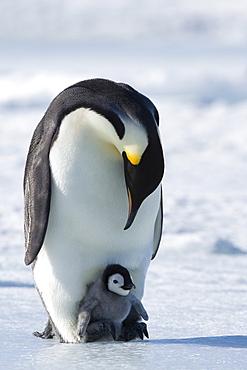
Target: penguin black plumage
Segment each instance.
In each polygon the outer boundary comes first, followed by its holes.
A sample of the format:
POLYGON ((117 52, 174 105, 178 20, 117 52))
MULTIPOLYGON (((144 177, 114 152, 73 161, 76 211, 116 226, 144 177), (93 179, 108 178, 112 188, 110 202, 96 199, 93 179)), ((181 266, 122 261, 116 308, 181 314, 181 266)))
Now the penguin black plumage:
MULTIPOLYGON (((25 263, 31 265, 35 284, 49 317, 49 324, 46 332, 49 338, 51 326, 63 342, 75 342, 80 341, 77 330, 79 303, 88 286, 108 264, 119 264, 127 268, 136 283, 135 296, 142 298, 146 273, 151 260, 157 252, 162 232, 162 204, 161 185, 164 169, 164 161, 158 126, 158 112, 150 100, 126 84, 100 79, 93 79, 80 82, 66 89, 54 99, 36 129, 31 142, 26 164, 24 180, 25 214, 25 242, 26 246, 25 263)), ((130 339, 135 337, 135 326, 138 317, 132 313, 127 321, 129 326, 123 325, 123 330, 130 339)))
MULTIPOLYGON (((99 336, 104 328, 108 328, 114 339, 118 340, 121 330, 123 321, 128 317, 132 307, 144 320, 148 320, 148 315, 139 299, 130 290, 135 287, 128 270, 119 265, 109 265, 94 283, 89 286, 80 306, 78 320, 78 334, 87 340, 87 334, 89 334, 89 338, 94 335, 99 336)), ((142 332, 139 336, 143 339, 142 332)))

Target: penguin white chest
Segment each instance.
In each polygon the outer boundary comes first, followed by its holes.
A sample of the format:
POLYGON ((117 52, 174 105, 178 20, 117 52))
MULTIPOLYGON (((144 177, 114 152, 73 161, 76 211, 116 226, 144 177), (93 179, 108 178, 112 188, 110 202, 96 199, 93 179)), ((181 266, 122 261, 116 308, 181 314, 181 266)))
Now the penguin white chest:
MULTIPOLYGON (((141 207, 133 226, 128 230, 124 230, 128 212, 128 198, 125 184, 123 160, 121 155, 111 142, 107 141, 102 133, 102 127, 99 133, 91 121, 94 120, 95 124, 105 126, 108 139, 117 135, 111 124, 104 118, 91 111, 81 108, 67 116, 62 123, 57 138, 50 151, 50 162, 52 177, 52 192, 50 216, 46 238, 46 243, 50 238, 54 254, 57 246, 62 259, 63 249, 65 254, 72 253, 83 253, 83 260, 90 264, 97 265, 98 261, 105 263, 129 249, 130 253, 124 254, 123 258, 125 258, 129 268, 134 267, 134 260, 139 260, 140 249, 144 250, 149 245, 151 251, 145 255, 149 262, 152 251, 150 240, 153 235, 154 224, 149 220, 155 220, 159 204, 159 195, 154 194, 145 200, 146 204, 141 207)), ((126 263, 120 259, 119 263, 126 263)))
MULTIPOLYGON (((102 244, 105 236, 110 232, 123 228, 128 210, 128 203, 125 185, 123 163, 121 156, 115 147, 101 138, 91 125, 87 123, 87 119, 81 120, 78 118, 79 112, 76 111, 68 116, 62 124, 57 139, 53 145, 50 152, 50 162, 52 179, 51 223, 54 214, 54 221, 57 227, 61 227, 64 233, 69 233, 71 239, 79 242, 82 240, 87 243, 95 243, 98 236, 102 244), (83 125, 80 121, 84 121, 83 125)), ((86 117, 88 115, 88 111, 84 109, 80 109, 80 119, 83 112, 86 117)), ((94 116, 98 119, 97 115, 94 116)))

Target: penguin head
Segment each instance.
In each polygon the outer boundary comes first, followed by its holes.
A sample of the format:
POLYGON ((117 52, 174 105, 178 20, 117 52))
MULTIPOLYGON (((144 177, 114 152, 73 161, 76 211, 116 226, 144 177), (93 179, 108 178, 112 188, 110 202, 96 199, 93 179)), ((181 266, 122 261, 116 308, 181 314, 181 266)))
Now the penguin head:
POLYGON ((139 144, 137 145, 124 145, 124 149, 122 152, 122 156, 124 164, 124 174, 129 206, 128 216, 126 224, 124 229, 127 230, 132 224, 142 203, 159 185, 162 179, 164 171, 164 160, 157 126, 151 126, 145 132, 145 141, 143 137, 144 128, 142 126, 142 134, 139 134, 139 139, 137 136, 133 136, 139 144))
POLYGON ((149 99, 126 84, 118 84, 123 91, 124 97, 120 105, 115 105, 113 109, 118 118, 116 122, 113 118, 111 122, 117 133, 117 137, 114 143, 122 157, 124 165, 124 171, 126 190, 129 206, 129 210, 126 224, 124 230, 128 229, 132 224, 142 203, 159 185, 162 179, 164 172, 164 160, 158 127, 159 123, 159 117, 157 109, 149 99), (122 125, 120 128, 120 121, 122 125))
POLYGON ((107 290, 118 295, 123 296, 127 296, 132 288, 136 288, 131 278, 129 271, 120 265, 115 264, 117 265, 108 265, 103 274, 103 281, 105 285, 107 290))

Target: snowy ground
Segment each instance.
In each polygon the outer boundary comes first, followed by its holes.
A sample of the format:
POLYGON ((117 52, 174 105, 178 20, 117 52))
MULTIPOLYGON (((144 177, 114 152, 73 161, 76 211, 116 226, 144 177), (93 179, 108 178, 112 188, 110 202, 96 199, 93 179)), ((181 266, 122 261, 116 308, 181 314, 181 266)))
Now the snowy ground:
MULTIPOLYGON (((247 52, 245 44, 247 40, 247 11, 245 1, 218 1, 221 16, 208 6, 200 10, 194 1, 186 8, 183 0, 177 1, 173 9, 169 9, 169 17, 158 11, 157 0, 151 8, 141 9, 141 22, 136 23, 132 13, 130 34, 135 35, 132 43, 124 33, 109 39, 113 32, 110 15, 104 30, 107 44, 95 41, 102 25, 94 23, 90 36, 94 43, 78 42, 77 36, 81 31, 76 17, 72 34, 64 32, 65 43, 56 38, 47 44, 48 30, 43 30, 34 11, 26 19, 26 27, 22 17, 17 17, 22 8, 9 12, 11 1, 3 2, 6 18, 1 12, 0 51, 0 184, 1 188, 0 223, 0 368, 23 369, 73 368, 150 369, 246 369, 247 357, 247 189, 247 52), (77 345, 60 344, 55 340, 41 340, 30 335, 33 331, 42 329, 46 321, 46 315, 34 287, 30 270, 23 264, 24 250, 22 218, 22 183, 24 163, 32 133, 52 98, 64 88, 77 81, 93 77, 103 77, 128 83, 151 98, 160 112, 162 138, 166 154, 167 170, 164 182, 164 233, 160 249, 148 272, 144 302, 150 317, 149 328, 150 340, 127 343, 97 343, 77 345), (145 44, 145 27, 153 18, 154 31, 163 33, 167 36, 145 44), (15 28, 7 26, 15 19, 15 28), (34 32, 28 32, 28 25, 34 27, 34 32), (162 18, 167 21, 161 29, 162 18), (155 14, 159 15, 155 23, 155 14), (172 36, 168 40, 167 32, 172 36)), ((64 18, 68 10, 75 16, 75 7, 59 9, 64 18)), ((114 17, 119 9, 127 11, 119 0, 114 9, 114 17)), ((50 13, 50 28, 55 16, 54 11, 50 13)), ((85 2, 86 14, 90 14, 89 2, 85 2)), ((18 2, 26 9, 27 1, 18 2)), ((121 22, 126 26, 126 15, 121 22)))

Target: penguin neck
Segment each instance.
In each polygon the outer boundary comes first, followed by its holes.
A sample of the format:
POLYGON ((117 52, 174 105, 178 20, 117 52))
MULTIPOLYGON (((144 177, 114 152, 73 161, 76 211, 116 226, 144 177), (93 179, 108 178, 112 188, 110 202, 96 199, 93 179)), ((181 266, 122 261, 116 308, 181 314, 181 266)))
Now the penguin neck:
MULTIPOLYGON (((121 176, 122 185, 125 184, 123 164, 122 156, 114 144, 117 135, 112 125, 103 117, 94 112, 84 108, 79 108, 64 118, 62 122, 55 142, 54 142, 50 152, 50 163, 53 176, 56 183, 61 190, 65 192, 69 177, 78 178, 76 185, 81 181, 85 184, 85 182, 98 184, 95 180, 98 176, 100 182, 107 184, 107 176, 109 180, 117 178, 121 176)), ((124 193, 127 191, 124 188, 124 193)))

